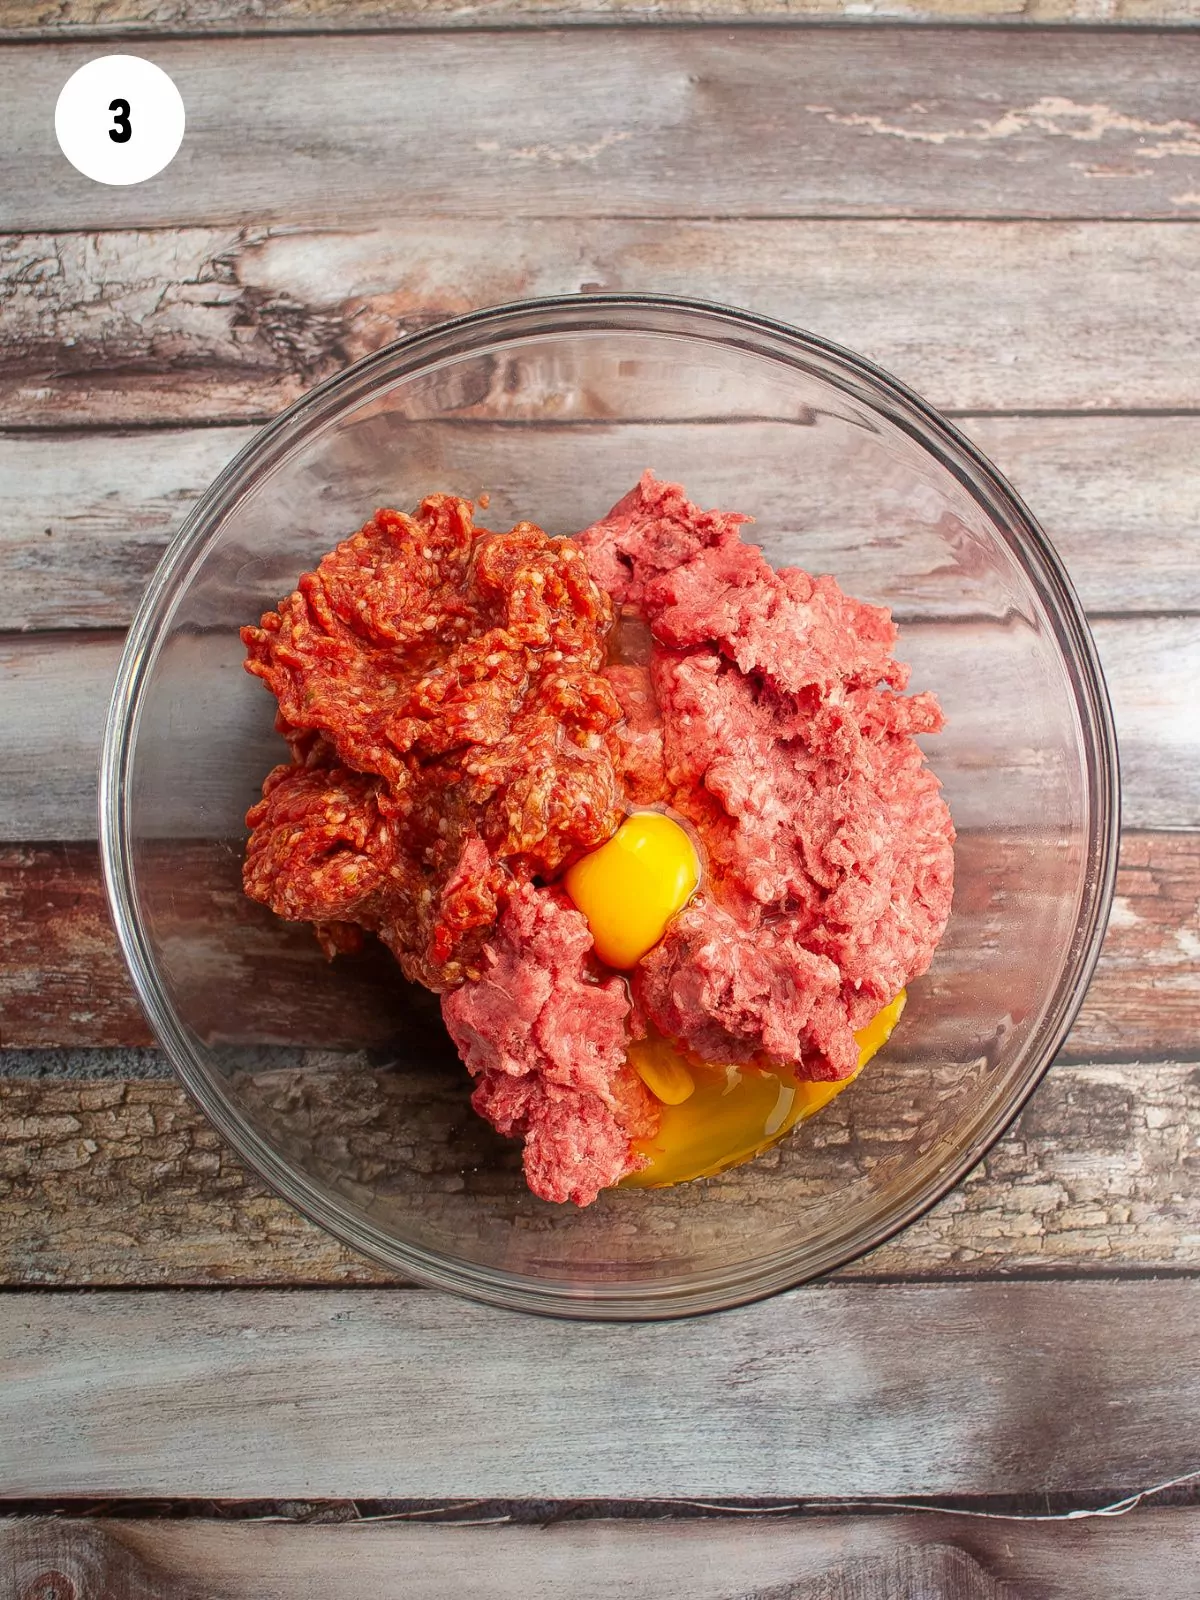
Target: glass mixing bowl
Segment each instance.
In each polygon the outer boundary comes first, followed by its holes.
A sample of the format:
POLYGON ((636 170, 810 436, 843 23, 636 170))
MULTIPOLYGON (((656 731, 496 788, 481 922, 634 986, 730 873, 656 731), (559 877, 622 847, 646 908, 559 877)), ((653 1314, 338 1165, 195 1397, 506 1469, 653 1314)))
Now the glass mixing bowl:
POLYGON ((1052 546, 1000 475, 928 405, 862 359, 812 336, 749 314, 674 299, 598 296, 522 303, 468 316, 384 348, 313 391, 254 438, 199 502, 159 567, 129 635, 107 727, 101 782, 102 852, 115 922, 142 1004, 181 1079, 227 1141, 277 1192, 344 1242, 403 1274, 504 1306, 583 1317, 642 1319, 720 1308, 783 1289, 849 1262, 913 1220, 977 1163, 1034 1088, 1070 1027, 1094 965, 1112 893, 1118 818, 1117 754, 1101 671, 1078 603, 1052 546), (434 489, 490 498, 489 527, 528 517, 556 534, 579 530, 605 511, 647 468, 684 483, 693 501, 753 514, 752 534, 773 562, 833 573, 849 593, 892 607, 915 686, 938 692, 949 723, 929 747, 959 831, 955 908, 944 940, 889 1047, 849 1090, 764 1156, 719 1177, 660 1191, 608 1191, 587 1210, 539 1202, 522 1185, 518 1146, 497 1136, 469 1109, 469 1081, 442 1029, 436 1000, 407 984, 381 948, 326 965, 308 928, 285 924, 240 893, 245 814, 269 768, 284 756, 267 691, 243 671, 239 627, 272 606, 321 555, 384 504, 408 509, 434 489))

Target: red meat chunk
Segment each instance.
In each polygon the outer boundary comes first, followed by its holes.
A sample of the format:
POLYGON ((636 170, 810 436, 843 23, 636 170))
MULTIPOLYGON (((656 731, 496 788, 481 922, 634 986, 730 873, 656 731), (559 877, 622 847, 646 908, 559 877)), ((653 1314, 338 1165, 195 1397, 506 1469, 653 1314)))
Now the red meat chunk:
POLYGON ((279 703, 278 725, 292 748, 293 768, 273 774, 248 820, 252 831, 244 878, 246 892, 284 916, 357 924, 384 937, 408 976, 440 991, 469 975, 513 883, 556 872, 577 854, 603 842, 619 824, 624 799, 616 771, 618 702, 602 673, 614 611, 573 540, 551 538, 528 522, 502 534, 475 527, 470 501, 434 494, 411 516, 386 509, 323 559, 259 626, 243 629, 248 671, 263 679, 279 703))
POLYGON ((656 1126, 655 1103, 627 1062, 630 1002, 624 981, 615 975, 600 980, 592 956, 592 938, 584 918, 559 891, 524 885, 514 892, 482 957, 482 976, 443 996, 443 1017, 465 1063, 478 1081, 472 1103, 500 1132, 523 1137, 525 1173, 530 1189, 544 1199, 585 1205, 639 1164, 630 1139, 652 1134, 656 1126))
POLYGON ((747 1062, 766 1057, 791 1062, 813 1079, 844 1078, 858 1062, 854 1033, 928 966, 951 910, 954 830, 939 788, 913 735, 938 731, 943 715, 931 694, 904 696, 909 671, 892 654, 898 634, 888 612, 846 596, 831 578, 771 568, 757 548, 741 541, 739 517, 697 511, 678 488, 647 476, 607 517, 579 536, 595 575, 650 627, 649 682, 661 721, 661 750, 638 725, 649 692, 643 682, 612 679, 628 720, 620 734, 623 769, 634 775, 641 803, 666 803, 694 825, 705 849, 704 888, 634 973, 634 1003, 652 1024, 709 1059, 747 1062))

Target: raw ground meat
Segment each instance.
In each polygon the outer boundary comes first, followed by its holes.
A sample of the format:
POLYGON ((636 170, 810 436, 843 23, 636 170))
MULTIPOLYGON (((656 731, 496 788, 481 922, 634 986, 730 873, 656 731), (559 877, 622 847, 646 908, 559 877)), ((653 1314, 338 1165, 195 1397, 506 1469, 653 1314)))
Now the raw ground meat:
POLYGON ((843 1079, 858 1063, 854 1033, 928 966, 951 908, 954 834, 947 809, 913 735, 938 731, 942 713, 931 694, 908 695, 889 612, 846 597, 832 579, 772 568, 739 534, 746 517, 694 508, 679 487, 646 476, 605 518, 574 539, 552 539, 527 522, 502 535, 474 528, 470 502, 432 495, 412 517, 385 510, 325 559, 259 627, 244 630, 249 666, 274 692, 293 761, 271 773, 249 819, 246 891, 288 918, 313 920, 329 953, 353 946, 361 927, 381 934, 410 976, 441 992, 444 1020, 476 1083, 472 1103, 501 1133, 522 1137, 528 1187, 544 1199, 585 1204, 642 1163, 632 1142, 655 1134, 659 1105, 626 1060, 627 1045, 650 1025, 711 1061, 788 1062, 812 1079, 843 1079), (627 805, 664 805, 694 827, 705 853, 702 887, 627 980, 600 968, 585 919, 551 881, 573 859, 611 836, 627 805))
POLYGON ((739 534, 744 517, 698 512, 679 488, 646 476, 604 519, 578 536, 596 576, 626 610, 647 622, 653 639, 648 661, 608 670, 628 719, 619 760, 644 803, 664 802, 696 826, 706 851, 707 882, 633 975, 636 1006, 655 1026, 712 1060, 788 1060, 813 1079, 845 1078, 858 1063, 854 1033, 928 966, 950 911, 954 829, 936 781, 912 735, 939 730, 943 715, 931 694, 904 696, 909 671, 892 657, 898 633, 887 611, 846 597, 831 577, 812 578, 797 569, 774 570, 739 534), (651 695, 661 716, 661 759, 648 724, 651 695))
POLYGON ((626 792, 633 805, 651 805, 661 800, 666 791, 662 721, 648 667, 629 664, 611 664, 604 671, 615 692, 625 720, 618 731, 618 763, 626 792))
POLYGON ((515 890, 482 957, 482 975, 443 997, 443 1015, 452 1038, 477 1082, 472 1104, 503 1134, 523 1136, 526 1179, 531 1190, 544 1199, 585 1204, 640 1164, 631 1151, 631 1137, 652 1135, 657 1125, 656 1104, 627 1062, 630 1003, 625 983, 615 975, 597 982, 590 931, 583 916, 560 891, 526 884, 515 890))
POLYGON ((475 527, 471 502, 434 494, 411 516, 385 509, 321 561, 259 626, 243 629, 248 671, 263 679, 279 703, 277 725, 291 747, 292 761, 272 772, 247 820, 252 831, 244 871, 246 892, 286 917, 313 921, 328 951, 350 947, 360 927, 380 934, 409 977, 440 991, 469 976, 514 884, 555 873, 576 855, 603 842, 619 823, 625 801, 614 764, 617 699, 602 672, 613 612, 574 541, 551 538, 528 522, 501 534, 475 527))

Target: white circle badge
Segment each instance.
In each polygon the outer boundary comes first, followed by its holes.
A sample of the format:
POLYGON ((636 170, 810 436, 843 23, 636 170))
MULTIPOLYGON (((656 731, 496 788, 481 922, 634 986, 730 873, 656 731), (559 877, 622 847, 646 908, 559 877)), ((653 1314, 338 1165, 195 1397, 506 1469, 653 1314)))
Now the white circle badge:
POLYGON ((171 77, 155 64, 134 55, 112 55, 93 59, 75 72, 64 85, 55 108, 55 133, 64 155, 79 172, 98 182, 113 185, 136 184, 160 172, 175 156, 183 139, 185 124, 184 103, 171 77))

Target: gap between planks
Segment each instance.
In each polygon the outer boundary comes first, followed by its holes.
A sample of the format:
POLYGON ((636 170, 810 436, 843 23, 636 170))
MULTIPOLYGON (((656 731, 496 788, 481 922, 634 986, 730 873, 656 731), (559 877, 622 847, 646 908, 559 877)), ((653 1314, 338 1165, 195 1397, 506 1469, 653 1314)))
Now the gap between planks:
POLYGON ((1200 216, 1193 164, 1200 147, 1193 91, 1200 51, 1196 34, 874 28, 613 30, 428 34, 299 38, 162 40, 156 58, 177 81, 187 105, 190 131, 166 181, 105 192, 65 168, 49 124, 38 114, 88 47, 63 44, 0 46, 0 142, 12 156, 0 217, 6 229, 282 220, 290 224, 373 222, 395 204, 397 172, 403 172, 406 211, 493 216, 501 192, 507 216, 724 214, 1200 216), (249 80, 271 82, 272 117, 254 118, 243 89, 249 80))

